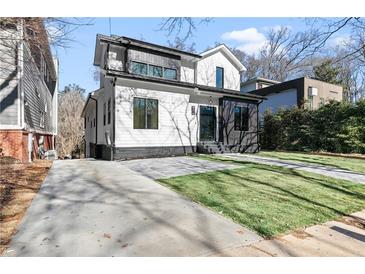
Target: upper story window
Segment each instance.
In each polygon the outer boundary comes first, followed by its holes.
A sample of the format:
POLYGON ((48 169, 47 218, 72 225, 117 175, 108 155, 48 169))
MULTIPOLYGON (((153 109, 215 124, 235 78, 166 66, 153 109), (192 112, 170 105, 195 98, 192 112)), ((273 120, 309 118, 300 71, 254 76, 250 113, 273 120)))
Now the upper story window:
POLYGON ((132 61, 131 64, 131 69, 133 74, 146 75, 154 77, 163 78, 171 80, 177 80, 177 70, 175 69, 169 68, 138 62, 132 61))
POLYGON ((161 66, 149 65, 149 75, 155 77, 163 77, 163 71, 161 66))
POLYGON ((158 100, 153 99, 139 98, 135 97, 133 101, 133 125, 134 129, 158 129, 158 100))
POLYGON ((143 75, 147 75, 148 73, 148 65, 144 63, 136 62, 132 61, 131 64, 132 69, 132 73, 137 74, 143 75))
POLYGON ((40 111, 40 128, 44 128, 45 118, 45 113, 42 111, 40 111))
POLYGON ((249 111, 248 107, 236 106, 235 105, 234 112, 234 130, 239 131, 248 131, 249 129, 249 111))
POLYGON ((219 88, 223 88, 224 86, 224 69, 221 67, 216 67, 216 87, 219 88))
POLYGON ((176 69, 166 68, 164 68, 164 73, 163 77, 166 79, 172 80, 176 80, 177 78, 177 73, 176 69))

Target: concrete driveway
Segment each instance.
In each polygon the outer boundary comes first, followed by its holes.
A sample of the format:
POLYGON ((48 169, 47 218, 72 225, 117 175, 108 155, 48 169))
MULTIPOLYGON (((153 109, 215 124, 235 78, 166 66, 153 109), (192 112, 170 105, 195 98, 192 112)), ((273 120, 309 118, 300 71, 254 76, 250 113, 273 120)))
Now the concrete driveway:
POLYGON ((168 178, 172 177, 185 175, 198 173, 202 173, 211 171, 228 169, 237 168, 242 168, 242 166, 222 163, 211 161, 199 159, 191 157, 182 156, 182 157, 151 158, 149 159, 141 159, 119 162, 123 165, 149 178, 156 179, 168 178))
POLYGON ((202 256, 214 254, 225 255, 225 250, 258 242, 262 237, 187 199, 148 178, 133 171, 122 163, 90 160, 67 160, 65 161, 55 161, 40 191, 32 203, 18 229, 5 256, 202 256))

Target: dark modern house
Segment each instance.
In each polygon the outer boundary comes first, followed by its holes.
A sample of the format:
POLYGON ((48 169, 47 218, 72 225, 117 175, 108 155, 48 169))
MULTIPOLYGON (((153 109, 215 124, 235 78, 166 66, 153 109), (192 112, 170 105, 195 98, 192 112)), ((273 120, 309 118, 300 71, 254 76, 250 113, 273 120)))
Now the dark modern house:
POLYGON ((343 97, 343 88, 340 86, 313 79, 306 77, 301 77, 290 81, 280 82, 262 78, 254 78, 241 84, 241 91, 245 94, 252 94, 264 96, 268 99, 260 105, 260 112, 261 116, 266 110, 270 110, 275 113, 280 108, 290 108, 294 106, 301 108, 315 109, 331 100, 342 101, 343 97))
POLYGON ((263 100, 263 96, 252 94, 244 94, 240 92, 240 73, 246 69, 224 44, 199 54, 191 53, 122 36, 113 36, 97 35, 94 60, 94 65, 100 68, 100 88, 89 95, 82 114, 85 120, 86 157, 93 157, 111 160, 156 156, 180 155, 197 151, 210 152, 238 151, 243 152, 255 152, 259 150, 258 131, 258 113, 259 105, 263 100))

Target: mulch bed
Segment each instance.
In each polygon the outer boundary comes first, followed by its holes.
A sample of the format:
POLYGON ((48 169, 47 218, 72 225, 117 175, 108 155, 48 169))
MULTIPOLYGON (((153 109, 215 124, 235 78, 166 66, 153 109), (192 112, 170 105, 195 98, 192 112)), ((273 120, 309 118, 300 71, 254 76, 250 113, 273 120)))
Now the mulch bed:
POLYGON ((30 204, 32 200, 38 191, 46 176, 52 164, 52 161, 46 160, 37 160, 32 163, 23 163, 8 157, 1 157, 0 160, 0 255, 4 252, 10 242, 12 236, 16 232, 16 228, 30 204))

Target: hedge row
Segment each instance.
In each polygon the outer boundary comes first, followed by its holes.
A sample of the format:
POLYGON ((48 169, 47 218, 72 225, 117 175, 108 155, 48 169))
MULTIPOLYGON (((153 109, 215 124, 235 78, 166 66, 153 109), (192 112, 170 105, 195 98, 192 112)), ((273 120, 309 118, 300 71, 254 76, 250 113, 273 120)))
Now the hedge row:
POLYGON ((295 108, 289 109, 281 109, 275 115, 267 111, 264 115, 264 120, 261 138, 261 144, 263 149, 273 149, 303 151, 324 151, 340 153, 365 153, 365 98, 354 104, 333 101, 323 106, 316 110, 311 110, 295 108))

